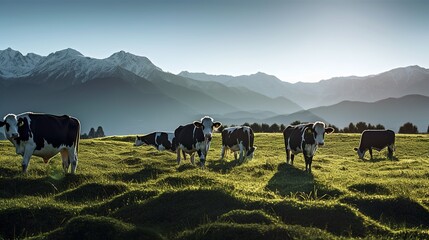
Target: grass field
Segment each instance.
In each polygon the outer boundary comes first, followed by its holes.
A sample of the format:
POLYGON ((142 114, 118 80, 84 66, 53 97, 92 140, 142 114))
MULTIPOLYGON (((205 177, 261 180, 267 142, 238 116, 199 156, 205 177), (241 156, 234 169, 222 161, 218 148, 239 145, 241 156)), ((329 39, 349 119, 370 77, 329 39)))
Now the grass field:
POLYGON ((353 148, 358 146, 360 134, 327 134, 325 147, 318 149, 313 161, 313 171, 311 175, 304 172, 304 161, 301 154, 296 157, 294 166, 286 165, 283 139, 281 134, 256 134, 255 141, 257 148, 254 159, 238 165, 230 153, 225 161, 220 161, 220 134, 214 135, 205 171, 191 165, 188 159, 177 166, 174 153, 156 151, 153 147, 133 147, 134 137, 110 137, 92 140, 81 140, 79 151, 79 164, 76 175, 63 175, 59 155, 45 165, 42 159, 33 156, 26 176, 21 174, 21 157, 16 155, 11 143, 7 141, 0 141, 0 238, 65 239, 287 239, 345 239, 354 238, 377 239, 429 239, 429 135, 397 135, 395 158, 391 160, 386 159, 387 149, 374 153, 374 159, 359 160, 353 148))

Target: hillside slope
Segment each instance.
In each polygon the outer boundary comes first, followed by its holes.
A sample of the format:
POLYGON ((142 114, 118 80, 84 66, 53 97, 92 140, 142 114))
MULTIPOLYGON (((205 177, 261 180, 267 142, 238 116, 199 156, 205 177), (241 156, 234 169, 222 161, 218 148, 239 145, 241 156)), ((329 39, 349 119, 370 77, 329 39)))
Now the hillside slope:
POLYGON ((305 173, 303 155, 297 155, 294 166, 285 164, 283 134, 255 134, 255 143, 257 147, 254 159, 239 165, 230 153, 223 162, 219 160, 221 139, 219 134, 214 134, 205 170, 190 164, 188 159, 177 166, 175 153, 160 152, 149 146, 133 147, 134 136, 82 140, 79 149, 79 164, 76 175, 62 175, 61 158, 57 155, 47 165, 38 157, 32 157, 28 175, 24 176, 20 173, 20 157, 16 153, 9 141, 0 141, 0 219, 9 219, 0 225, 0 237, 7 239, 13 238, 58 239, 87 237, 93 239, 297 239, 425 239, 429 238, 429 200, 427 195, 429 162, 428 135, 397 135, 394 160, 386 159, 386 150, 374 153, 374 159, 359 160, 353 149, 359 142, 360 134, 327 134, 325 146, 318 149, 313 161, 313 175, 305 173))

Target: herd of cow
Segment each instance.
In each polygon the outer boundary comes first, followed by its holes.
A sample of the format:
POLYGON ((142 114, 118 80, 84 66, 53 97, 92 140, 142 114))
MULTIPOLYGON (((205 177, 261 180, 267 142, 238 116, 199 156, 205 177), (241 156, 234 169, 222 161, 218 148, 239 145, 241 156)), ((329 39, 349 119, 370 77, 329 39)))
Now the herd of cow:
MULTIPOLYGON (((15 146, 17 154, 23 156, 22 165, 22 171, 26 172, 32 155, 42 157, 46 164, 56 154, 61 153, 64 172, 67 173, 71 164, 71 173, 75 173, 78 162, 78 149, 80 137, 80 121, 73 117, 34 113, 23 113, 18 115, 12 114, 6 115, 0 123, 0 127, 4 127, 7 139, 15 146)), ((174 133, 156 132, 143 136, 137 136, 134 146, 149 145, 156 147, 159 151, 168 150, 177 153, 177 163, 180 164, 181 152, 186 160, 186 154, 190 155, 191 164, 194 164, 194 154, 198 154, 201 167, 204 167, 208 151, 211 143, 213 130, 221 126, 221 122, 214 122, 213 118, 206 116, 200 120, 175 129, 174 133)), ((326 126, 323 122, 311 123, 289 126, 283 131, 287 163, 293 164, 294 156, 299 153, 303 153, 307 172, 311 172, 312 159, 318 147, 324 145, 324 135, 332 133, 334 129, 326 126)), ((223 159, 227 150, 232 150, 237 161, 237 152, 239 152, 238 161, 242 162, 245 158, 252 158, 255 150, 254 141, 254 134, 251 128, 247 126, 237 126, 223 129, 221 134, 222 140, 221 159, 223 159)), ((388 157, 392 159, 395 148, 395 133, 390 130, 366 130, 362 134, 359 148, 354 148, 361 160, 368 150, 372 159, 372 149, 381 150, 388 146, 388 157)))

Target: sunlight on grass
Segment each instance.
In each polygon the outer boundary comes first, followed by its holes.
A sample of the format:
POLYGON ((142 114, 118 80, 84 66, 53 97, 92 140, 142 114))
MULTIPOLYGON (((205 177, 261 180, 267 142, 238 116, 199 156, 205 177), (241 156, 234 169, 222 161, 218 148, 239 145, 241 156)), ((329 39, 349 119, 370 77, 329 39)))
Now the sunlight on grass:
POLYGON ((38 157, 33 157, 26 176, 20 172, 21 157, 16 155, 10 142, 0 140, 0 218, 14 219, 7 224, 0 227, 0 238, 54 238, 73 233, 75 226, 83 232, 90 231, 85 224, 98 223, 99 229, 112 229, 111 236, 130 237, 140 234, 154 238, 181 239, 217 239, 221 236, 251 236, 257 238, 285 239, 289 237, 306 239, 319 238, 329 239, 362 237, 370 239, 389 238, 429 238, 429 173, 429 135, 397 135, 394 159, 389 161, 386 156, 387 150, 374 151, 374 158, 361 160, 352 149, 358 145, 360 134, 338 134, 326 135, 326 145, 318 149, 313 161, 313 174, 306 173, 302 154, 296 156, 294 166, 286 164, 283 135, 260 133, 255 136, 256 157, 239 164, 230 153, 220 162, 220 134, 214 134, 205 169, 190 165, 189 157, 177 166, 175 154, 167 151, 160 152, 150 146, 133 147, 134 136, 119 136, 81 141, 77 175, 64 174, 60 157, 56 156, 47 165, 38 157))

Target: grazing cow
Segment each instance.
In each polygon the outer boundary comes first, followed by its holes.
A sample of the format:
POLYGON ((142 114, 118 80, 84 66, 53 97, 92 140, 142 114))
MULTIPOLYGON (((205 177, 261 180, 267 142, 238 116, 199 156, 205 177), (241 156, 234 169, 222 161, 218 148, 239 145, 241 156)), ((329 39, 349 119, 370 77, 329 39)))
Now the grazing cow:
POLYGON ((80 123, 78 119, 68 116, 58 116, 46 114, 27 113, 23 113, 18 115, 10 114, 6 115, 3 121, 0 121, 0 127, 5 126, 5 133, 8 140, 15 146, 17 154, 23 156, 22 165, 22 171, 25 173, 29 164, 30 159, 32 155, 41 157, 46 164, 53 156, 60 152, 62 159, 64 172, 67 173, 71 163, 71 173, 75 173, 78 162, 78 147, 80 136, 80 123))
POLYGON ((330 134, 335 130, 330 127, 326 128, 324 122, 319 122, 298 125, 294 126, 288 126, 283 132, 285 144, 286 154, 286 159, 287 163, 293 164, 294 159, 294 155, 299 153, 303 153, 305 161, 306 167, 306 171, 311 174, 311 167, 313 156, 314 156, 318 146, 324 146, 324 133, 330 134))
POLYGON ((357 152, 360 159, 363 159, 366 151, 369 150, 370 155, 372 160, 373 156, 372 153, 372 149, 380 151, 386 147, 388 147, 388 158, 393 159, 393 153, 395 149, 395 133, 391 130, 364 130, 361 136, 359 148, 353 148, 357 152))
MULTIPOLYGON (((174 133, 168 132, 155 132, 142 136, 136 136, 136 140, 134 144, 134 146, 138 146, 147 145, 155 147, 158 151, 168 150, 172 152, 176 152, 177 144, 175 140, 174 133)), ((183 155, 186 160, 186 156, 184 152, 183 151, 183 155)))
POLYGON ((169 150, 174 152, 176 151, 176 147, 173 143, 174 139, 174 133, 160 132, 155 132, 142 136, 137 136, 136 139, 134 146, 150 145, 151 146, 155 147, 158 151, 169 150))
POLYGON ((245 158, 249 157, 250 159, 253 158, 253 155, 256 148, 253 146, 254 142, 254 135, 253 131, 250 127, 246 126, 239 126, 226 128, 222 131, 222 142, 221 159, 224 159, 225 151, 229 149, 234 152, 235 161, 237 158, 237 151, 240 151, 239 160, 241 163, 245 158))
POLYGON ((200 163, 201 167, 204 167, 207 154, 209 150, 212 137, 213 128, 217 129, 221 126, 221 122, 213 122, 213 118, 206 116, 199 121, 201 122, 195 121, 190 124, 183 126, 179 126, 175 131, 175 137, 177 144, 177 161, 180 165, 180 149, 187 153, 191 155, 191 163, 194 164, 194 153, 197 152, 200 159, 200 163))

